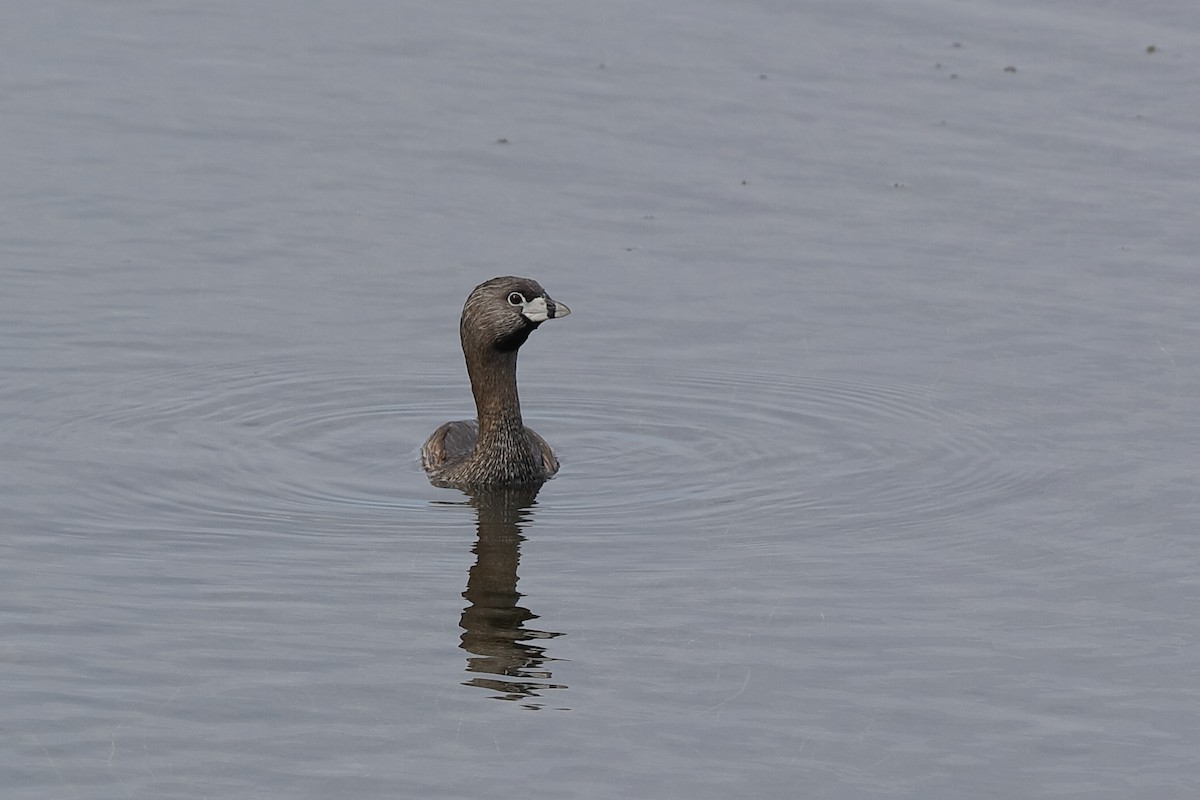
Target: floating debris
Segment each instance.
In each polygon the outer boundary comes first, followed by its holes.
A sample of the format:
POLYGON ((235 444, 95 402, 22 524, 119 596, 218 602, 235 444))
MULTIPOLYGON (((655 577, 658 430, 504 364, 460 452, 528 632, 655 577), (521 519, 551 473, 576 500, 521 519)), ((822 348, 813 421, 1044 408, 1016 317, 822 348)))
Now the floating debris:
POLYGON ((1156 52, 1158 48, 1153 44, 1146 46, 1146 54, 1152 54, 1156 52))
POLYGON ((1004 67, 1004 72, 1009 73, 1016 73, 1018 69, 1014 66, 1009 66, 1004 67))

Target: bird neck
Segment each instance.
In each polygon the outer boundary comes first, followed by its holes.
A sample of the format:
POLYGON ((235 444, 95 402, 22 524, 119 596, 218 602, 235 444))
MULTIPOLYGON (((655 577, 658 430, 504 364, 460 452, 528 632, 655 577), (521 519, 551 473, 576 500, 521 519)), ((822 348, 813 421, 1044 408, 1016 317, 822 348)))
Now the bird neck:
POLYGON ((524 438, 524 431, 516 380, 517 350, 502 352, 490 348, 485 350, 466 353, 466 362, 477 410, 478 428, 478 444, 483 447, 492 443, 524 438))

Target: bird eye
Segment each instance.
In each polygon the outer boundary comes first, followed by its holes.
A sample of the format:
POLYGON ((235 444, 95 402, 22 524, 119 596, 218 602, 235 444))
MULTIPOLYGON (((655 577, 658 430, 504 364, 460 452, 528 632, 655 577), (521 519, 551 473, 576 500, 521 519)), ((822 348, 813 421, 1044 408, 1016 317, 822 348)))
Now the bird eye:
POLYGON ((522 294, 518 292, 513 292, 509 294, 507 299, 509 304, 513 306, 521 306, 525 304, 526 300, 522 294))

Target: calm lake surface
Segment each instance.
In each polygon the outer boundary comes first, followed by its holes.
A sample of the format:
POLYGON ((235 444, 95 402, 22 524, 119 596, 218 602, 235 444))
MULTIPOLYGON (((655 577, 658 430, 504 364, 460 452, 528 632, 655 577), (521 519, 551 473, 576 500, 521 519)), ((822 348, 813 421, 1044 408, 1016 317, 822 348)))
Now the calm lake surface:
POLYGON ((712 798, 1195 798, 1200 787, 1200 17, 1193 2, 916 1, 574 3, 62 2, 5 7, 0 19, 0 627, 0 780, 4 798, 712 798), (428 485, 416 457, 437 424, 473 413, 456 331, 460 305, 474 284, 501 273, 533 276, 575 313, 537 331, 521 353, 520 381, 525 419, 553 444, 564 469, 537 494, 473 497, 428 485))

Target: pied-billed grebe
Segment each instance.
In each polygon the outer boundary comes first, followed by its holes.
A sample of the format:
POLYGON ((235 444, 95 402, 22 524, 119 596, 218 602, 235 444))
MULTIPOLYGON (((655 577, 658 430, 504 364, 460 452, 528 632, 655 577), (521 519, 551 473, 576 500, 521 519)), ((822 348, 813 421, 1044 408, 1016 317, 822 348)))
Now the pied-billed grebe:
POLYGON ((435 486, 475 488, 537 484, 554 475, 560 465, 545 440, 523 424, 517 390, 516 371, 518 349, 543 321, 568 316, 570 308, 551 299, 537 282, 526 278, 507 276, 492 279, 476 287, 465 301, 460 322, 461 341, 477 411, 477 419, 443 423, 422 447, 422 464, 435 486))

